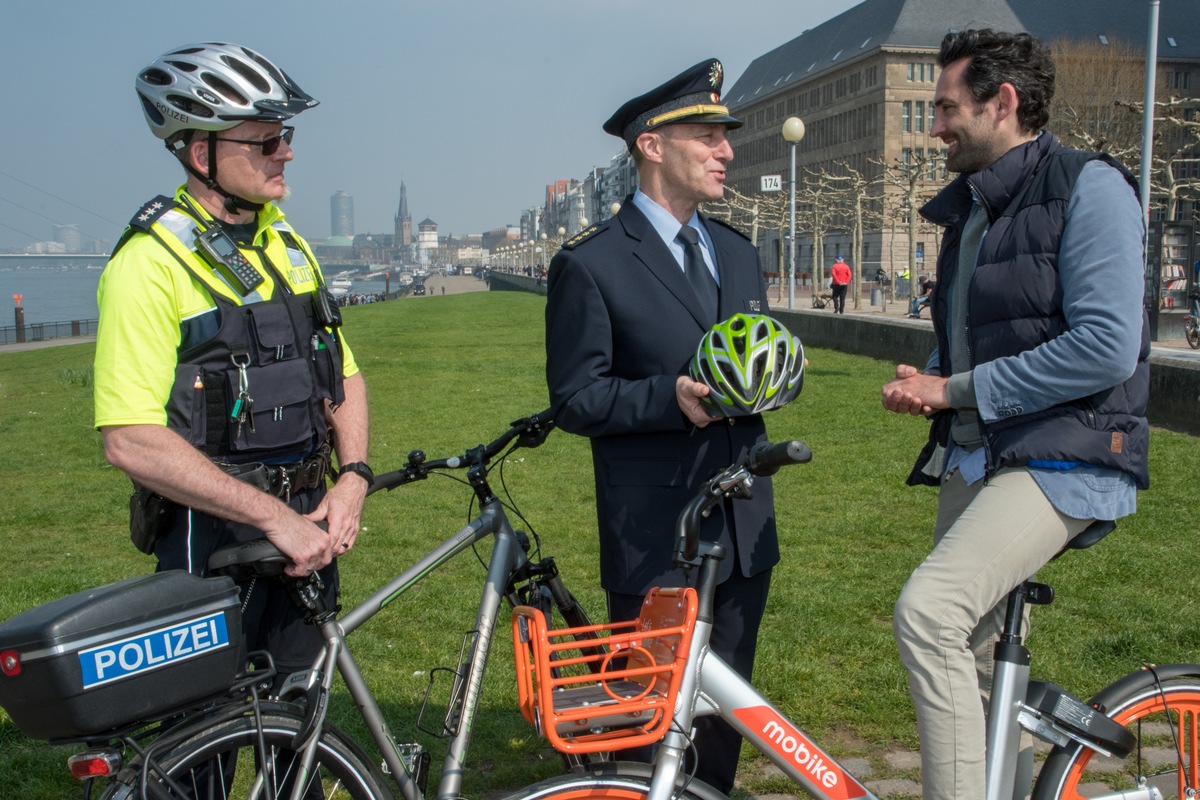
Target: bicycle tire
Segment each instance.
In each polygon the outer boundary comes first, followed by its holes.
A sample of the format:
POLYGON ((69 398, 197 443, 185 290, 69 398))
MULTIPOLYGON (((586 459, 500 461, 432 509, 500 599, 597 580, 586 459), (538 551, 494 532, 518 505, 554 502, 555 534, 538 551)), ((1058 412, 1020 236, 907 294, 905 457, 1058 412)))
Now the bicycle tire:
MULTIPOLYGON (((155 756, 155 763, 187 791, 182 795, 156 779, 145 795, 141 795, 142 762, 138 758, 123 770, 118 785, 109 788, 101 798, 139 798, 152 799, 185 797, 189 800, 204 800, 265 797, 264 793, 252 793, 251 785, 257 773, 257 747, 259 734, 253 715, 249 714, 197 729, 165 753, 155 756), (195 785, 198 772, 215 777, 222 761, 231 753, 237 753, 237 769, 229 790, 221 780, 210 780, 203 786, 195 785)), ((321 786, 322 798, 344 800, 392 800, 393 795, 384 778, 361 749, 335 726, 327 725, 319 741, 310 787, 321 786)), ((303 723, 300 717, 278 707, 262 712, 262 736, 267 751, 277 797, 284 800, 289 796, 285 789, 295 764, 289 746, 303 723), (288 754, 286 759, 277 758, 281 753, 288 754)))
POLYGON ((1105 708, 1108 716, 1131 730, 1138 739, 1138 744, 1127 758, 1121 760, 1105 758, 1080 744, 1054 748, 1043 764, 1032 795, 1035 800, 1077 800, 1109 795, 1114 791, 1137 789, 1144 781, 1159 790, 1164 798, 1182 798, 1200 785, 1198 758, 1200 751, 1200 665, 1167 665, 1129 675, 1096 695, 1091 702, 1105 708))
MULTIPOLYGON (((648 796, 653 767, 649 764, 626 762, 607 762, 584 767, 581 771, 544 780, 510 794, 504 800, 644 800, 648 796)), ((677 783, 673 800, 729 800, 728 796, 699 780, 686 781, 682 776, 677 783)))
POLYGON ((1195 320, 1184 327, 1185 337, 1188 344, 1192 349, 1200 349, 1200 320, 1195 320))

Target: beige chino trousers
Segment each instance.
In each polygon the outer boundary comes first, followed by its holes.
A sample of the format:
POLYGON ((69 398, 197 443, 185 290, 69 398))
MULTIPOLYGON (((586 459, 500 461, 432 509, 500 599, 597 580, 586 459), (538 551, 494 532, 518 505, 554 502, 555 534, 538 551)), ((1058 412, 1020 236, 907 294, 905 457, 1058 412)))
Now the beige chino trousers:
MULTIPOLYGON (((939 498, 933 550, 907 581, 895 606, 894 627, 901 660, 907 670, 910 691, 914 701, 921 746, 923 796, 927 800, 969 800, 984 797, 985 773, 986 701, 990 691, 994 647, 1002 628, 1007 594, 1017 585, 1032 576, 1093 520, 1080 520, 1062 515, 1051 504, 1026 468, 1007 468, 969 487, 956 469, 943 478, 939 498)), ((1028 776, 1018 781, 1015 794, 1020 798, 1028 792, 1028 776)))

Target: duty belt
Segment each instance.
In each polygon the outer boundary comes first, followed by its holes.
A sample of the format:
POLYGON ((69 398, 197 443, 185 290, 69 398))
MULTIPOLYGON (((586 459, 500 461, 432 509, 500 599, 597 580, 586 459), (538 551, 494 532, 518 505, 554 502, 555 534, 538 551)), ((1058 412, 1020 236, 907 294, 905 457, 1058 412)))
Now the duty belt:
POLYGON ((217 462, 218 466, 235 479, 246 483, 287 502, 293 493, 321 486, 330 469, 329 454, 323 450, 316 455, 299 462, 283 465, 271 465, 260 463, 232 464, 217 462))

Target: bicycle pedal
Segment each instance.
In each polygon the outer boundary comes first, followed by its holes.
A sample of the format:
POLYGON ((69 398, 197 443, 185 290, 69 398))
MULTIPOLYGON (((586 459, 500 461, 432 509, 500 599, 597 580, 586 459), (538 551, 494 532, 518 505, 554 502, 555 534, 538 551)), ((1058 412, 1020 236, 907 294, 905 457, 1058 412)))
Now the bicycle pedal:
POLYGON ((1124 758, 1132 751, 1136 743, 1136 738, 1129 730, 1113 721, 1100 710, 1081 701, 1055 684, 1044 681, 1034 680, 1029 683, 1026 700, 1028 707, 1051 719, 1085 743, 1095 743, 1114 756, 1124 758))

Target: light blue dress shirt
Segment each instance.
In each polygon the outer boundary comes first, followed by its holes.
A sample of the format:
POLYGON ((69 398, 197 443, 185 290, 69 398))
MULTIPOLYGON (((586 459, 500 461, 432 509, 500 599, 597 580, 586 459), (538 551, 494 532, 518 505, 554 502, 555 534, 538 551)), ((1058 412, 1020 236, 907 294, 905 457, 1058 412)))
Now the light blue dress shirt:
MULTIPOLYGON (((682 226, 675 217, 639 189, 634 194, 633 203, 645 215, 671 252, 683 272, 684 270, 684 247, 676 238, 682 226)), ((695 211, 687 224, 698 231, 704 260, 715 282, 720 286, 720 280, 715 266, 714 245, 708 233, 695 211)))

